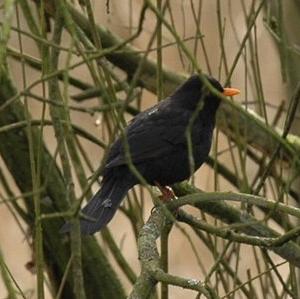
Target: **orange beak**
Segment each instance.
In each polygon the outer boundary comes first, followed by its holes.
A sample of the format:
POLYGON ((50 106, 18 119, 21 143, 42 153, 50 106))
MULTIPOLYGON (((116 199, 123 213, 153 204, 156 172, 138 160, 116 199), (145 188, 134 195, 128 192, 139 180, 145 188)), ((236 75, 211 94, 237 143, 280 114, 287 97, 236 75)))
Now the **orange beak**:
POLYGON ((228 96, 234 96, 240 94, 240 90, 233 88, 224 88, 223 95, 228 96))

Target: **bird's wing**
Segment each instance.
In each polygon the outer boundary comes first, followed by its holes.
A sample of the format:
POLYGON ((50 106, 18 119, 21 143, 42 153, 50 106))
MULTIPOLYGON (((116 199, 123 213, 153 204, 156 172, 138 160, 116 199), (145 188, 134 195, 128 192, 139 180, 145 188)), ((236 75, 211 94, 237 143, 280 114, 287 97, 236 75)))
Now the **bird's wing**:
MULTIPOLYGON (((125 131, 128 145, 129 144, 130 156, 133 163, 137 163, 148 159, 161 157, 163 155, 167 155, 174 150, 174 145, 183 144, 183 146, 186 142, 185 132, 189 117, 181 110, 175 110, 169 111, 168 107, 156 106, 138 115, 130 124, 125 131)), ((126 164, 126 158, 124 150, 124 140, 120 138, 113 144, 107 161, 106 168, 109 168, 121 165, 126 164)))

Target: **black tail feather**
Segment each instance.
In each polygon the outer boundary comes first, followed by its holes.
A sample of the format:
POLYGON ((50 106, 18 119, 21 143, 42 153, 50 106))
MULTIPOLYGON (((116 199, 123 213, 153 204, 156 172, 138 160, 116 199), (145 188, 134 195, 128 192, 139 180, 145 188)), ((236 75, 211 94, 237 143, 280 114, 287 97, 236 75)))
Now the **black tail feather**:
MULTIPOLYGON (((102 188, 98 191, 88 203, 82 210, 82 213, 92 219, 80 219, 81 234, 90 235, 102 229, 112 218, 116 212, 122 200, 128 191, 132 186, 125 180, 108 180, 103 183, 102 188)), ((70 223, 67 223, 62 227, 61 232, 64 233, 68 232, 72 229, 70 223)))

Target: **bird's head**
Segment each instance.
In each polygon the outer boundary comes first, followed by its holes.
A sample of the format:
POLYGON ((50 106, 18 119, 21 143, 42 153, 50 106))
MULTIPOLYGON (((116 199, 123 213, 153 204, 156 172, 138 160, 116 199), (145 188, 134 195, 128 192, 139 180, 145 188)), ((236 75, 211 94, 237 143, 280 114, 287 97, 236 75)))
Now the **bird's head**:
POLYGON ((223 94, 225 96, 233 96, 238 94, 241 92, 237 89, 233 88, 223 87, 217 80, 210 76, 206 75, 199 76, 197 73, 185 81, 174 93, 173 98, 180 102, 180 104, 189 109, 195 109, 199 103, 203 103, 206 107, 211 109, 212 111, 216 111, 220 103, 220 94, 223 94))

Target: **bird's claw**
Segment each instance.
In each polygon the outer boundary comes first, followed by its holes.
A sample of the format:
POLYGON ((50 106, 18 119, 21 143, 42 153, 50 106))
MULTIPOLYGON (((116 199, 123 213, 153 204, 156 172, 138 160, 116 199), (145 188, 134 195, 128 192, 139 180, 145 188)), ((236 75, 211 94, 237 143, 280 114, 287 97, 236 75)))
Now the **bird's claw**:
POLYGON ((162 195, 159 196, 160 200, 165 203, 177 198, 171 187, 167 186, 163 186, 161 185, 157 182, 155 182, 155 184, 162 194, 162 195))

